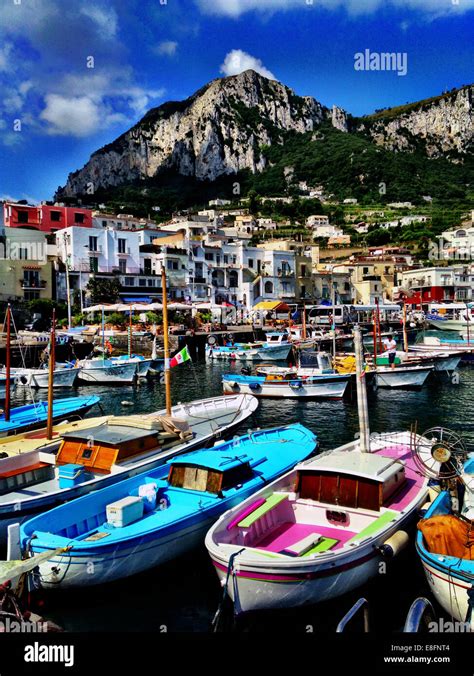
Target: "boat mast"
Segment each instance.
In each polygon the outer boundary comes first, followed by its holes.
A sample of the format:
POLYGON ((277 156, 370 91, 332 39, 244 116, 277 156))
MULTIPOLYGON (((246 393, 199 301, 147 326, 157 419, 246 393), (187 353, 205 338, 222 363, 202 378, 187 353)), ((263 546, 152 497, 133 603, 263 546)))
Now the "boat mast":
POLYGON ((467 302, 466 305, 466 312, 467 332, 467 341, 468 347, 470 344, 470 320, 471 322, 470 316, 470 312, 467 302))
POLYGON ((50 344, 49 363, 48 386, 48 397, 47 420, 47 440, 52 440, 53 436, 53 388, 55 364, 55 345, 56 341, 55 337, 56 321, 56 316, 55 309, 53 309, 50 344))
POLYGON ((374 310, 373 317, 373 340, 374 360, 374 364, 375 370, 377 367, 377 360, 378 352, 377 343, 378 339, 377 326, 377 318, 376 313, 374 310))
POLYGON ((102 315, 101 319, 102 327, 102 356, 104 362, 105 360, 105 320, 104 307, 102 304, 102 315))
POLYGON ((10 420, 10 414, 11 404, 10 395, 11 373, 11 309, 10 304, 8 304, 6 314, 6 386, 5 399, 4 420, 8 423, 10 420))
POLYGON ((131 354, 132 332, 132 305, 130 305, 129 316, 129 323, 128 334, 129 332, 128 339, 128 355, 129 359, 131 358, 131 354))
POLYGON ((302 339, 306 341, 307 336, 306 319, 306 314, 305 301, 303 298, 302 322, 302 339))
POLYGON ((404 351, 408 353, 408 343, 407 326, 406 321, 407 323, 407 316, 406 305, 404 301, 403 308, 403 333, 404 351))
POLYGON ((167 301, 167 286, 166 271, 164 266, 162 266, 162 286, 163 308, 163 322, 164 344, 164 370, 165 386, 166 408, 167 415, 171 415, 171 397, 170 374, 169 342, 168 310, 167 301))
POLYGON ((353 332, 356 362, 356 381, 360 438, 360 452, 370 452, 370 435, 366 385, 363 352, 363 345, 361 331, 359 326, 355 326, 353 332))

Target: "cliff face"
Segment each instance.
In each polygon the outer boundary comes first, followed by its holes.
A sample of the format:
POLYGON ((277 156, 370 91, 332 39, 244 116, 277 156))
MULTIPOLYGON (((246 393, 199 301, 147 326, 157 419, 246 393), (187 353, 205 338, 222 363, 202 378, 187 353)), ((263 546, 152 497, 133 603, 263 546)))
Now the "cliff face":
POLYGON ((235 76, 214 80, 183 102, 169 102, 149 111, 139 123, 112 143, 94 153, 83 168, 69 175, 66 186, 58 191, 57 197, 71 197, 159 176, 161 172, 172 170, 182 175, 212 181, 225 174, 233 174, 245 169, 255 173, 264 171, 268 165, 261 147, 284 142, 284 133, 290 131, 298 133, 311 132, 325 121, 344 133, 362 133, 374 143, 396 152, 423 149, 429 157, 445 156, 454 161, 462 161, 462 156, 472 148, 473 128, 473 85, 426 101, 387 110, 356 120, 334 105, 331 111, 311 97, 300 97, 286 86, 249 70, 235 76))
MULTIPOLYGON (((278 82, 269 80, 252 71, 247 71, 239 75, 213 81, 184 102, 171 102, 150 111, 140 122, 114 142, 93 154, 84 168, 70 175, 62 194, 69 196, 86 192, 86 186, 91 185, 95 190, 156 176, 162 170, 173 169, 181 174, 211 181, 223 174, 231 174, 247 168, 256 173, 264 169, 265 161, 260 151, 261 146, 279 142, 281 133, 290 130, 300 133, 311 131, 325 119, 331 119, 330 111, 310 97, 299 97, 290 89, 278 82)), ((344 111, 338 111, 337 124, 343 125, 344 111)))
POLYGON ((387 110, 375 115, 362 118, 358 130, 367 133, 375 143, 393 151, 412 151, 421 147, 429 157, 449 156, 448 158, 461 160, 462 156, 472 148, 474 128, 474 115, 473 110, 474 86, 471 85, 438 97, 410 105, 387 110))

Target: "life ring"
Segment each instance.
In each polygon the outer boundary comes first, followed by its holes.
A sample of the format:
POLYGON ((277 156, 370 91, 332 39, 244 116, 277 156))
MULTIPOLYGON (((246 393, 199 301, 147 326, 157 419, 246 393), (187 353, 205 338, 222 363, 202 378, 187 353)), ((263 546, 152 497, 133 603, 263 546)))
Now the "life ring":
POLYGON ((207 341, 208 345, 213 346, 216 344, 217 340, 215 336, 213 335, 212 335, 208 337, 207 341))

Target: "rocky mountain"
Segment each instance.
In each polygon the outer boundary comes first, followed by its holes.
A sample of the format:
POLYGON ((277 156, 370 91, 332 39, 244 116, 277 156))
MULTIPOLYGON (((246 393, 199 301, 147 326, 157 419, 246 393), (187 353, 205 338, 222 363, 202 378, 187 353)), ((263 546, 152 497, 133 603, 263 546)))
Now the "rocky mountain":
POLYGON ((361 119, 357 130, 368 134, 375 143, 393 151, 414 151, 421 148, 428 157, 446 157, 459 161, 473 146, 474 124, 474 85, 470 85, 424 101, 381 111, 373 115, 361 119))
POLYGON ((149 111, 136 125, 113 142, 94 153, 83 168, 69 175, 66 187, 58 189, 58 199, 94 194, 143 181, 157 181, 169 172, 195 180, 213 182, 224 176, 231 176, 247 171, 254 175, 271 170, 272 164, 268 148, 287 145, 289 139, 310 134, 328 126, 346 134, 364 137, 373 145, 382 146, 389 151, 422 151, 428 157, 446 157, 459 163, 472 147, 473 131, 473 85, 428 100, 379 112, 357 120, 335 105, 331 110, 310 97, 297 95, 285 85, 248 70, 238 75, 214 80, 184 101, 166 103, 149 111))
POLYGON ((182 175, 212 181, 222 174, 233 174, 248 168, 252 172, 261 172, 267 164, 260 148, 279 141, 283 132, 292 131, 299 133, 313 131, 323 120, 331 120, 335 127, 342 130, 347 129, 347 115, 340 109, 329 110, 311 97, 301 97, 279 82, 268 79, 249 69, 239 75, 214 80, 183 102, 170 102, 149 111, 141 121, 115 141, 94 153, 84 168, 70 175, 62 194, 68 196, 90 192, 86 188, 92 184, 94 191, 152 177, 167 169, 173 169, 182 175))

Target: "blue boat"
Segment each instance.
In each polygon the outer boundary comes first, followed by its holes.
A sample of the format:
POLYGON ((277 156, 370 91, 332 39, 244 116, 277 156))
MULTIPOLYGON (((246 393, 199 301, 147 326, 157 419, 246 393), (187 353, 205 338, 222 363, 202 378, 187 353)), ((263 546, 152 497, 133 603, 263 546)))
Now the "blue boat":
MULTIPOLYGON (((16 434, 30 430, 40 428, 45 426, 47 421, 48 411, 47 402, 42 401, 33 404, 12 408, 10 412, 10 420, 6 422, 4 412, 0 417, 0 437, 3 437, 16 434)), ((81 418, 95 405, 99 403, 100 397, 94 395, 86 397, 74 397, 61 399, 53 401, 53 421, 55 424, 61 421, 81 418)))
POLYGON ((428 583, 434 596, 446 612, 453 618, 474 628, 474 622, 471 617, 474 600, 474 540, 473 536, 474 518, 474 458, 467 461, 464 466, 463 479, 465 485, 460 514, 454 514, 452 507, 452 496, 448 490, 443 490, 427 510, 423 519, 419 522, 416 543, 416 550, 421 560, 428 583))
POLYGON ((44 588, 63 588, 100 584, 129 576, 164 563, 203 543, 206 531, 221 514, 242 501, 313 453, 317 447, 317 436, 299 424, 254 432, 228 442, 222 442, 210 449, 202 449, 170 459, 166 465, 89 494, 34 517, 22 524, 20 536, 22 550, 34 555, 50 551, 54 553, 48 561, 39 565, 38 584, 44 588), (64 548, 64 553, 58 555, 57 548, 64 548))

